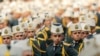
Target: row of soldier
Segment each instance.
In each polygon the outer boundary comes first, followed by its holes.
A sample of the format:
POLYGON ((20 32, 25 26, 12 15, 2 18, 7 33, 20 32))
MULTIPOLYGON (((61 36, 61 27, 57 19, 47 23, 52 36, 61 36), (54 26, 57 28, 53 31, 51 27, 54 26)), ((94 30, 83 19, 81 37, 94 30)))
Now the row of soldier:
MULTIPOLYGON (((0 28, 1 32, 0 43, 1 43, 0 48, 0 56, 78 56, 78 55, 82 56, 93 56, 96 51, 92 50, 95 51, 91 54, 89 50, 89 53, 84 51, 86 51, 95 47, 91 45, 95 43, 95 40, 99 43, 99 41, 97 41, 100 38, 95 39, 94 41, 94 36, 99 37, 99 36, 100 35, 96 35, 100 33, 100 25, 99 21, 100 21, 99 17, 100 15, 99 10, 100 12, 100 6, 98 1, 90 2, 85 1, 86 2, 82 3, 83 1, 78 1, 80 2, 74 1, 74 2, 70 0, 70 2, 66 2, 63 6, 60 4, 53 4, 52 6, 52 3, 44 5, 40 4, 39 5, 39 6, 29 1, 23 3, 22 1, 18 2, 13 2, 10 4, 9 2, 2 4, 4 3, 1 3, 0 13, 0 28), (82 51, 83 48, 86 49, 82 51), (83 52, 81 55, 81 51, 83 52), (91 41, 92 43, 92 44, 90 43, 91 41), (92 42, 91 40, 92 38, 92 42), (40 6, 41 5, 43 6, 40 6), (91 46, 93 47, 90 47, 91 46), (86 55, 85 54, 86 52, 86 55)), ((99 47, 98 49, 95 50, 99 50, 99 47)))

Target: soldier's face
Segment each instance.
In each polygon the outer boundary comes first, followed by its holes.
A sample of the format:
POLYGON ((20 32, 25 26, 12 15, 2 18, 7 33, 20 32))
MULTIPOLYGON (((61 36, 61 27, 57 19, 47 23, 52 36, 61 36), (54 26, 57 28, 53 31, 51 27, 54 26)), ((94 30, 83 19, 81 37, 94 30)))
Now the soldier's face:
POLYGON ((55 44, 59 44, 63 39, 64 38, 62 34, 52 34, 51 37, 53 41, 55 44))
POLYGON ((32 52, 33 51, 24 51, 22 56, 34 56, 32 52))
POLYGON ((3 38, 3 44, 10 44, 11 40, 11 36, 3 36, 2 40, 3 38))
POLYGON ((49 20, 45 20, 44 24, 47 26, 50 26, 51 24, 51 19, 47 19, 49 20))
POLYGON ((75 31, 71 32, 71 37, 75 40, 80 40, 82 36, 81 35, 81 31, 75 31))
POLYGON ((29 37, 29 38, 34 36, 34 31, 30 30, 32 31, 27 31, 27 37, 29 37))
POLYGON ((87 31, 83 31, 81 32, 82 38, 81 36, 82 39, 86 38, 89 34, 89 32, 87 31))
POLYGON ((23 40, 24 38, 24 34, 20 32, 21 33, 18 33, 14 34, 14 39, 17 40, 23 40))

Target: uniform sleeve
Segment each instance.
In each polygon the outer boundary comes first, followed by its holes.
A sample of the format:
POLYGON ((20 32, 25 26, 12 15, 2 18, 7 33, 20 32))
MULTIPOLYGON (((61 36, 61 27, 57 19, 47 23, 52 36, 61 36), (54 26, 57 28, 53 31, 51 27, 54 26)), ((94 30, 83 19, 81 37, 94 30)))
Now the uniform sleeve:
POLYGON ((78 56, 78 52, 71 46, 69 46, 66 50, 69 56, 78 56))

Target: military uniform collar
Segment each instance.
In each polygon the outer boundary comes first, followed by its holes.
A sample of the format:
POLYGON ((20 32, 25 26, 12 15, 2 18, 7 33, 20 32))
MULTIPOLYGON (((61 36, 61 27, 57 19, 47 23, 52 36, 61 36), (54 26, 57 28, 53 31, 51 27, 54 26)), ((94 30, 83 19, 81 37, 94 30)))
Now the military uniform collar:
POLYGON ((77 41, 73 40, 73 43, 79 43, 83 41, 81 40, 77 41))
POLYGON ((73 43, 78 43, 78 41, 73 40, 73 43))
POLYGON ((63 42, 62 44, 62 42, 56 45, 53 43, 54 48, 55 46, 62 47, 63 42))

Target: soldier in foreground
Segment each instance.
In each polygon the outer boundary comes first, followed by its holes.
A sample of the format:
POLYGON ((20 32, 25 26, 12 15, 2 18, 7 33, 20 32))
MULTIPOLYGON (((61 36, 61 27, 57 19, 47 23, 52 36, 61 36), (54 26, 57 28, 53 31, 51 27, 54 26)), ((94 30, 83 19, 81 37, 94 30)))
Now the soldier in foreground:
POLYGON ((64 39, 64 38, 62 25, 58 23, 54 23, 56 24, 52 24, 51 29, 51 34, 52 32, 51 37, 53 41, 54 42, 50 44, 47 48, 47 52, 46 53, 47 55, 45 56, 77 56, 78 55, 76 51, 73 49, 71 45, 61 41, 64 39))

